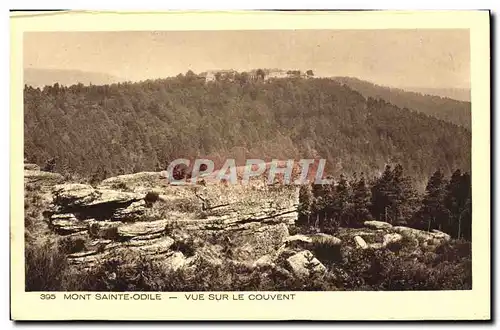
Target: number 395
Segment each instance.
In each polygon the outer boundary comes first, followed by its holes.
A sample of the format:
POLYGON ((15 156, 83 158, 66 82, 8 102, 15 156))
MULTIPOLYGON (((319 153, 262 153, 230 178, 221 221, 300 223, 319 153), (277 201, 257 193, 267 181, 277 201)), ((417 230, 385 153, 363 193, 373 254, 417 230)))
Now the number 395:
POLYGON ((40 297, 41 300, 52 300, 56 299, 56 295, 52 293, 53 294, 41 294, 40 297))

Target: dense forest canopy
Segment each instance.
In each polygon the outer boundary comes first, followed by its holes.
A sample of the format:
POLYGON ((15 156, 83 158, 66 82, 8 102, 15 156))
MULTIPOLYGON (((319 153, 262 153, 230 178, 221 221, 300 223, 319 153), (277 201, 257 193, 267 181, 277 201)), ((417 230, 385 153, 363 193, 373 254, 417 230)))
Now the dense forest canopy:
MULTIPOLYGON (((104 177, 139 171, 164 169, 172 159, 181 158, 207 157, 223 160, 229 157, 242 161, 246 158, 277 159, 327 158, 327 171, 333 176, 363 172, 367 175, 380 174, 386 163, 401 163, 407 174, 422 183, 439 167, 448 176, 457 168, 470 171, 471 134, 468 129, 427 115, 420 109, 402 109, 384 100, 368 97, 335 80, 323 78, 315 79, 290 78, 265 80, 245 73, 237 73, 231 79, 218 77, 216 81, 206 83, 204 78, 190 72, 172 78, 97 86, 74 85, 67 87, 56 84, 42 89, 25 86, 24 97, 24 126, 25 156, 28 161, 44 165, 49 160, 52 169, 62 173, 78 174, 87 177, 97 175, 104 177)), ((460 118, 462 109, 458 101, 455 115, 460 118)))
POLYGON ((396 88, 392 88, 381 86, 365 81, 350 77, 336 77, 335 80, 347 85, 354 90, 360 92, 363 96, 382 99, 401 108, 406 108, 426 114, 464 127, 470 129, 471 125, 471 102, 459 101, 454 99, 432 95, 427 95, 415 92, 411 92, 396 88))

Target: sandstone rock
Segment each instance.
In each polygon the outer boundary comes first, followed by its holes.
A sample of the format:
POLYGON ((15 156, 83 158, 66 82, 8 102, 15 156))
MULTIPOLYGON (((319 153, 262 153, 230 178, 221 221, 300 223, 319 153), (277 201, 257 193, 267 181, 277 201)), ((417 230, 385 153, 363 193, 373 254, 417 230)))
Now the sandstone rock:
POLYGON ((426 241, 427 243, 431 242, 431 244, 434 239, 442 240, 446 240, 446 236, 448 235, 443 233, 441 234, 433 232, 429 232, 412 228, 401 226, 397 226, 392 228, 396 231, 404 236, 407 236, 415 238, 421 240, 426 241))
POLYGON ((40 171, 40 166, 36 164, 24 163, 24 170, 36 171, 40 171))
POLYGON ((309 237, 305 235, 299 234, 287 237, 284 241, 285 247, 293 249, 294 248, 298 248, 307 249, 311 247, 313 240, 309 237))
POLYGON ((118 235, 118 229, 119 223, 108 221, 99 221, 91 220, 86 222, 88 223, 89 233, 92 237, 97 238, 113 239, 117 239, 118 235))
POLYGON ((403 237, 400 234, 396 233, 390 233, 385 235, 384 234, 383 246, 385 247, 391 244, 393 244, 397 243, 401 241, 403 237))
POLYGON ((87 224, 80 221, 73 214, 69 213, 68 214, 64 214, 52 215, 50 219, 50 224, 53 229, 57 232, 61 234, 66 234, 75 233, 87 230, 87 224))
MULTIPOLYGON (((187 266, 200 259, 213 264, 222 264, 230 260, 250 268, 256 266, 273 265, 273 259, 281 245, 287 251, 284 242, 289 235, 287 223, 294 223, 297 217, 296 202, 298 195, 292 194, 293 189, 274 191, 266 186, 256 188, 213 185, 199 186, 183 186, 159 185, 154 182, 156 175, 142 174, 107 179, 97 188, 81 184, 63 184, 54 189, 55 215, 70 213, 75 217, 62 216, 58 221, 69 221, 65 225, 78 225, 82 229, 88 228, 89 234, 84 247, 91 252, 74 255, 71 262, 85 267, 114 256, 126 255, 128 251, 133 250, 162 262, 170 258, 174 268, 180 267, 184 258, 187 266), (144 194, 136 193, 152 191, 158 189, 161 199, 150 208, 145 207, 144 194), (197 194, 207 200, 207 205, 215 209, 203 217, 199 215, 198 210, 202 204, 197 194), (175 207, 165 203, 174 203, 193 200, 197 203, 195 211, 190 205, 175 207), (186 247, 176 241, 181 241, 186 237, 186 247), (173 227, 167 233, 167 226, 173 227), (140 181, 145 177, 145 183, 140 181)), ((328 234, 305 238, 306 241, 326 240, 337 244, 340 240, 328 234)), ((284 262, 298 252, 288 249, 290 253, 284 253, 279 259, 284 262)), ((312 269, 321 269, 321 265, 312 264, 312 269)))
POLYGON ((117 209, 110 220, 117 221, 127 222, 132 221, 138 221, 145 215, 147 211, 146 204, 144 200, 140 200, 132 203, 125 208, 117 209))
POLYGON ((342 241, 342 240, 332 235, 331 235, 324 233, 315 233, 317 234, 312 234, 308 236, 313 240, 313 245, 321 244, 326 245, 328 245, 332 247, 341 245, 342 241))
POLYGON ((36 170, 24 170, 24 179, 25 183, 37 183, 48 186, 55 185, 64 182, 64 178, 61 174, 36 170))
POLYGON ((326 272, 326 267, 317 259, 314 256, 309 250, 305 250, 300 252, 299 252, 292 256, 287 259, 287 263, 289 267, 294 274, 298 276, 308 276, 312 273, 318 273, 320 274, 326 272))
POLYGON ((281 246, 285 238, 289 235, 287 226, 283 223, 279 224, 267 225, 260 224, 256 224, 252 227, 242 230, 223 231, 221 237, 227 237, 230 241, 229 247, 233 252, 233 258, 236 260, 243 260, 248 261, 255 260, 266 254, 272 254, 281 246))
POLYGON ((374 229, 387 229, 392 228, 392 225, 386 222, 378 221, 365 221, 364 224, 366 227, 374 229))
POLYGON ((361 236, 355 236, 354 239, 358 247, 362 249, 366 249, 368 248, 368 244, 365 241, 361 236))
POLYGON ((166 267, 174 271, 186 266, 187 262, 186 258, 182 252, 176 251, 165 259, 165 263, 166 267))
POLYGON ((434 229, 433 231, 432 229, 432 233, 436 238, 441 239, 445 241, 448 241, 452 238, 451 237, 450 235, 438 230, 434 229))
POLYGON ((368 245, 369 248, 372 249, 376 250, 384 248, 386 246, 382 243, 373 243, 368 245))
POLYGON ((117 204, 122 204, 133 203, 131 202, 142 200, 144 196, 140 194, 124 192, 113 190, 104 189, 96 190, 97 194, 97 198, 96 198, 86 206, 90 206, 110 203, 117 204))
POLYGON ((166 225, 170 222, 167 220, 156 220, 158 221, 144 222, 140 222, 122 225, 118 227, 117 232, 119 237, 128 238, 144 235, 149 235, 164 232, 166 225))
POLYGON ((109 207, 119 208, 123 204, 131 203, 135 201, 141 200, 143 196, 139 194, 118 191, 106 189, 95 189, 91 186, 86 184, 62 184, 54 187, 53 194, 54 192, 54 203, 63 207, 69 207, 73 208, 80 207, 90 207, 102 204, 116 204, 109 207))
MULTIPOLYGON (((150 244, 144 244, 136 247, 142 252, 150 255, 161 254, 168 252, 173 244, 174 244, 174 240, 170 237, 166 236, 154 241, 154 243, 150 244)), ((140 243, 140 241, 135 241, 134 244, 140 243)))
POLYGON ((161 178, 161 173, 162 172, 139 172, 137 173, 127 174, 114 177, 108 178, 101 182, 98 188, 125 189, 123 188, 133 189, 137 187, 150 187, 158 185, 161 183, 161 179, 166 182, 166 180, 161 178))
POLYGON ((66 256, 71 259, 77 258, 81 258, 95 255, 99 252, 95 251, 83 251, 81 252, 73 253, 66 256))
POLYGON ((53 190, 54 196, 54 203, 61 206, 66 207, 82 206, 92 202, 97 196, 97 194, 92 186, 85 184, 62 184, 60 185, 56 185, 53 190))
POLYGON ((252 266, 255 267, 273 267, 274 265, 274 263, 272 257, 269 255, 264 255, 255 261, 252 266))

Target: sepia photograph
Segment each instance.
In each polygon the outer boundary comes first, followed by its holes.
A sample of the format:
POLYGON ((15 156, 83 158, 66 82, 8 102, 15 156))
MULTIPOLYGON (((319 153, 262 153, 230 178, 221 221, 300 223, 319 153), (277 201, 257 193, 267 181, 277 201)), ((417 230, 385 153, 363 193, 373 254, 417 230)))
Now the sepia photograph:
POLYGON ((72 292, 63 299, 85 300, 87 292, 95 292, 95 300, 146 299, 155 300, 153 293, 188 293, 181 299, 231 300, 226 292, 246 292, 245 300, 294 300, 299 292, 394 291, 474 291, 473 250, 477 221, 490 222, 473 216, 472 147, 474 89, 471 76, 471 30, 467 28, 353 28, 177 30, 26 31, 22 33, 22 125, 24 217, 23 230, 24 292, 54 293, 72 292))

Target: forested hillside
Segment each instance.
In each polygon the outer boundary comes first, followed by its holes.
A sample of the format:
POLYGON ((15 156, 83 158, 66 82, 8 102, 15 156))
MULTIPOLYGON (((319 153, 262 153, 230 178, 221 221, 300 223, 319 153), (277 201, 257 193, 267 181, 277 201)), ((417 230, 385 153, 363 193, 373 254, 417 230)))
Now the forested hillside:
MULTIPOLYGON (((360 93, 331 79, 292 79, 251 80, 247 74, 239 74, 232 80, 206 81, 190 72, 185 75, 160 80, 98 86, 75 85, 68 87, 56 85, 40 89, 26 86, 24 94, 24 124, 25 156, 28 160, 62 173, 104 177, 133 172, 162 169, 175 158, 203 156, 222 160, 232 156, 241 161, 246 158, 281 159, 308 157, 326 158, 328 172, 335 176, 363 172, 370 175, 380 172, 388 162, 400 162, 408 175, 424 181, 439 167, 448 176, 457 168, 470 171, 471 134, 467 129, 423 114, 442 111, 444 118, 450 115, 450 99, 434 104, 433 108, 420 108, 418 112, 403 110, 385 101, 365 97, 360 93)), ((470 122, 470 114, 461 115, 470 104, 456 101, 456 120, 467 127, 465 116, 470 122)), ((387 98, 393 102, 414 109, 409 105, 418 105, 420 100, 404 103, 398 98, 387 98)), ((433 102, 423 102, 423 107, 433 102)))
POLYGON ((401 108, 406 108, 426 114, 464 127, 470 129, 471 125, 471 103, 462 101, 455 100, 450 98, 431 95, 427 95, 415 92, 411 92, 400 89, 381 86, 355 78, 347 77, 336 77, 335 80, 347 85, 351 88, 359 92, 366 97, 379 98, 391 103, 401 108))

